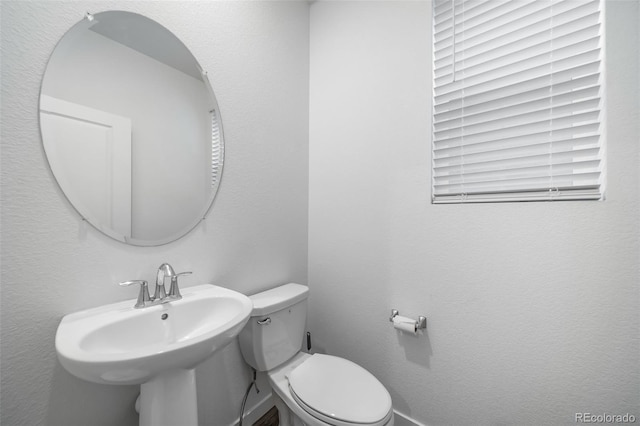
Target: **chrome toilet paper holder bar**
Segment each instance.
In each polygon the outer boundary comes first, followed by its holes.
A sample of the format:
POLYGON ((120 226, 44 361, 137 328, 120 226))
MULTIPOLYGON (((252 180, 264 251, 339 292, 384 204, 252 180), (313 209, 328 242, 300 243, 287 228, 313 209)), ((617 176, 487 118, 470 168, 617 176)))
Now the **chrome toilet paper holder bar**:
MULTIPOLYGON (((420 329, 426 329, 427 325, 427 318, 424 316, 419 316, 417 320, 415 322, 415 327, 416 331, 420 329)), ((399 311, 396 309, 392 309, 391 312, 391 316, 389 317, 389 321, 392 322, 395 317, 399 315, 399 311)))

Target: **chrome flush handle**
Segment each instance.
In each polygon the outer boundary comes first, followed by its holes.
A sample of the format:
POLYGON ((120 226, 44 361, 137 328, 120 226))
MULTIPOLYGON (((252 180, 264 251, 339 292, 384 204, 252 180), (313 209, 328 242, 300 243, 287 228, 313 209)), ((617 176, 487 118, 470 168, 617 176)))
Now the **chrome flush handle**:
POLYGON ((271 319, 272 318, 268 317, 262 320, 258 320, 257 323, 257 324, 262 325, 269 325, 271 323, 271 319))

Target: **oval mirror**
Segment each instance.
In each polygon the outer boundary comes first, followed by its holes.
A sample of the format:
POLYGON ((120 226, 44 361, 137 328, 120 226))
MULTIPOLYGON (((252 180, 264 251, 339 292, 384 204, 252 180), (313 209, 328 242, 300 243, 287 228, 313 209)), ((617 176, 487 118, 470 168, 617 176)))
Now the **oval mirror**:
POLYGON ((55 179, 70 202, 83 218, 109 237, 129 244, 145 246, 166 244, 185 235, 205 217, 213 202, 221 177, 223 161, 223 135, 218 105, 206 75, 184 44, 168 30, 156 22, 141 15, 122 11, 107 11, 87 16, 67 32, 57 45, 50 58, 43 79, 40 95, 40 126, 45 152, 55 179))

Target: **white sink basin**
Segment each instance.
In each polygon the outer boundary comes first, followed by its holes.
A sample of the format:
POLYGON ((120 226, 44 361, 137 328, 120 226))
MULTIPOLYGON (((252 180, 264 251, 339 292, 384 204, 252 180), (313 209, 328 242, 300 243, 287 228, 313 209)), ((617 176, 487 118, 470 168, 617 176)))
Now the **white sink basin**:
POLYGON ((251 312, 252 304, 249 298, 235 291, 212 285, 202 285, 182 289, 183 299, 168 303, 134 310, 135 299, 116 303, 67 315, 62 320, 57 331, 55 343, 60 362, 71 374, 88 381, 107 384, 142 384, 160 373, 173 369, 191 369, 230 342, 235 338, 247 321, 251 312))
POLYGON ((237 336, 248 320, 253 307, 251 300, 243 294, 217 286, 208 284, 182 289, 182 299, 140 309, 134 309, 135 299, 103 306, 67 315, 62 319, 56 334, 55 345, 60 363, 72 374, 87 381, 106 384, 141 384, 140 405, 140 425, 147 426, 177 425, 197 426, 197 400, 194 368, 198 364, 229 343, 237 336))

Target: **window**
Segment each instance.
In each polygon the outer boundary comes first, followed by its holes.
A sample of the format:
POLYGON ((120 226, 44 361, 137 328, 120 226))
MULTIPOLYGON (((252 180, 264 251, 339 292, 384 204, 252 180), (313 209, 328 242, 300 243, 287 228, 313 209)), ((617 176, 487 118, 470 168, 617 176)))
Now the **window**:
POLYGON ((601 5, 599 0, 435 0, 433 14, 434 99, 433 108, 433 203, 587 199, 602 199, 604 187, 602 81, 602 44, 601 5))

